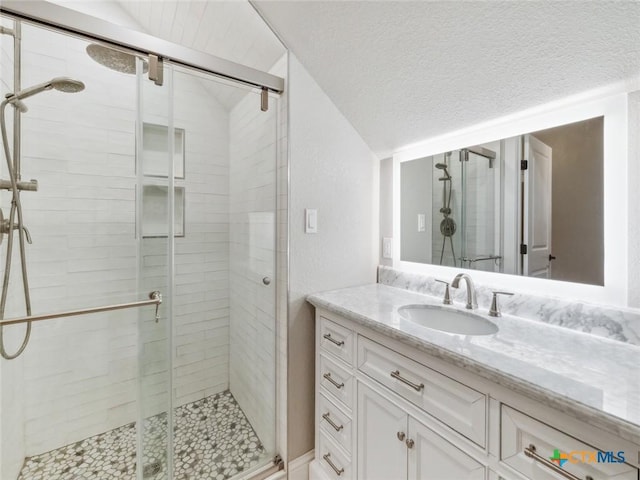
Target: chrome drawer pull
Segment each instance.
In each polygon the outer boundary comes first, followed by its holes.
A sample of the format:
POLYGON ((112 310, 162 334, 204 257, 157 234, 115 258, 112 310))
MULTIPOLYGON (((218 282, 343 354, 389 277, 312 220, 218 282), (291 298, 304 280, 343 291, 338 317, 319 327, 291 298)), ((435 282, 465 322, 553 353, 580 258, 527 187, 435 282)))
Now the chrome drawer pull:
MULTIPOLYGON (((581 478, 561 468, 561 467, 541 456, 537 453, 535 445, 531 444, 524 449, 524 454, 528 457, 533 459, 539 462, 556 473, 570 480, 582 480, 581 478)), ((587 475, 584 480, 593 480, 592 476, 587 475)))
POLYGON ((418 385, 406 379, 401 376, 399 370, 397 370, 390 373, 391 377, 392 377, 396 379, 413 388, 414 389, 419 392, 425 388, 424 384, 422 383, 418 385))
POLYGON ((329 341, 340 347, 344 345, 345 342, 343 341, 338 341, 332 338, 331 334, 324 334, 323 337, 324 338, 329 341))
POLYGON ((338 383, 334 380, 332 378, 330 373, 326 373, 322 376, 331 383, 337 388, 340 389, 344 387, 344 383, 338 383))
POLYGON ((344 474, 344 468, 342 468, 338 469, 335 465, 330 459, 330 453, 326 453, 328 454, 323 455, 323 459, 327 462, 338 476, 340 476, 343 472, 344 474))
POLYGON ((322 415, 323 420, 324 419, 337 431, 339 432, 340 431, 345 427, 342 425, 339 426, 330 419, 330 413, 328 412, 322 415))

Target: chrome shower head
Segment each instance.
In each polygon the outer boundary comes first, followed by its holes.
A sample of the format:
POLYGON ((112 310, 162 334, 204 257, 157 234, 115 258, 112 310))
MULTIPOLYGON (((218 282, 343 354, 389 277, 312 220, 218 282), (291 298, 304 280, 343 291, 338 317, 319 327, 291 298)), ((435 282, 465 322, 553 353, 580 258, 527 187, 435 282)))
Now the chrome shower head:
MULTIPOLYGON (((87 54, 96 62, 108 68, 122 73, 131 74, 136 74, 136 57, 132 54, 102 45, 96 44, 89 44, 86 48, 87 54)), ((143 60, 143 73, 148 72, 148 63, 143 60)))
POLYGON ((18 102, 32 96, 47 90, 55 89, 62 92, 71 93, 82 91, 85 87, 83 82, 65 77, 57 77, 51 80, 22 90, 15 93, 6 94, 6 101, 15 105, 20 109, 21 108, 18 102))
POLYGON ((445 177, 442 177, 437 180, 441 181, 447 181, 451 180, 451 177, 448 171, 448 166, 444 163, 436 163, 434 168, 439 169, 444 171, 444 173, 445 177))

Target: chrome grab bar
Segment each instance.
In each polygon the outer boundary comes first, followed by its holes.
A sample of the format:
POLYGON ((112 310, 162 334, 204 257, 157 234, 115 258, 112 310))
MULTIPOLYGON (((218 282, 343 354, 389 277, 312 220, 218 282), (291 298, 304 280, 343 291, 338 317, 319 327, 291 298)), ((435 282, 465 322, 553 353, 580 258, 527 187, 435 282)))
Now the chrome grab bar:
MULTIPOLYGON (((537 453, 535 445, 529 443, 529 446, 524 448, 524 454, 528 457, 540 463, 548 468, 552 470, 556 473, 570 480, 582 480, 581 478, 563 469, 558 465, 541 456, 537 453)), ((593 480, 592 476, 587 475, 584 480, 593 480)))
POLYGON ((332 338, 331 335, 332 334, 324 334, 323 337, 324 338, 329 341, 340 347, 344 345, 344 341, 338 341, 332 338))
POLYGON ((390 372, 390 376, 398 380, 411 387, 417 391, 419 392, 425 388, 424 384, 423 383, 419 384, 416 384, 406 379, 401 376, 399 370, 398 370, 390 372))
POLYGON ((323 377, 331 383, 337 388, 340 389, 344 387, 344 383, 338 383, 331 377, 331 373, 326 373, 322 375, 324 376, 323 377))
POLYGON ((158 307, 162 302, 162 294, 158 291, 153 291, 149 293, 149 300, 126 303, 100 307, 95 307, 77 310, 47 314, 43 314, 4 320, 0 320, 0 326, 32 322, 74 316, 131 308, 140 307, 150 305, 156 305, 156 312, 155 317, 156 323, 159 319, 158 307))
POLYGON ((321 416, 325 420, 337 431, 341 431, 344 427, 343 425, 339 425, 339 426, 334 422, 331 420, 329 411, 321 416))
POLYGON ((342 475, 343 472, 344 474, 344 468, 342 468, 338 469, 335 465, 330 459, 330 453, 326 453, 328 454, 323 455, 323 459, 327 462, 338 476, 342 475))

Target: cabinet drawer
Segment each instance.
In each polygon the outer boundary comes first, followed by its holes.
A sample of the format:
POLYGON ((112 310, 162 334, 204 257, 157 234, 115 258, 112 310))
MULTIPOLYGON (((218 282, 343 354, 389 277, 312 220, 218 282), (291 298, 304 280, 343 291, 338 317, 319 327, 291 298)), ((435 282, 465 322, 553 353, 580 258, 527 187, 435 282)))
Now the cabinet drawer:
MULTIPOLYGON (((510 466, 532 480, 540 480, 563 479, 568 477, 555 472, 559 468, 565 473, 569 473, 581 480, 589 476, 595 480, 638 480, 638 469, 624 463, 612 463, 613 458, 605 452, 601 454, 599 463, 597 449, 509 407, 503 405, 501 411, 501 461, 510 466), (561 467, 557 465, 560 461, 551 461, 556 458, 560 460, 566 460, 561 467)), ((612 444, 613 455, 618 455, 617 448, 612 444)), ((628 456, 632 452, 625 452, 628 456)))
POLYGON ((321 430, 319 437, 319 446, 317 451, 319 455, 318 460, 322 468, 331 479, 350 480, 352 477, 352 470, 351 459, 341 451, 339 447, 327 436, 321 430))
POLYGON ((345 414, 330 400, 323 395, 319 395, 318 401, 317 424, 323 432, 330 436, 347 452, 351 453, 352 439, 352 422, 350 416, 345 414))
POLYGON ((350 365, 353 365, 354 349, 354 335, 352 331, 329 320, 320 316, 320 348, 338 357, 350 365))
POLYGON ((319 382, 322 391, 328 393, 330 397, 342 402, 342 406, 350 412, 352 408, 354 391, 354 379, 352 374, 324 355, 320 355, 319 382))
POLYGON ((421 408, 469 439, 484 448, 486 441, 486 396, 479 392, 432 370, 364 337, 358 336, 358 366, 359 370, 386 386, 407 400, 421 408))

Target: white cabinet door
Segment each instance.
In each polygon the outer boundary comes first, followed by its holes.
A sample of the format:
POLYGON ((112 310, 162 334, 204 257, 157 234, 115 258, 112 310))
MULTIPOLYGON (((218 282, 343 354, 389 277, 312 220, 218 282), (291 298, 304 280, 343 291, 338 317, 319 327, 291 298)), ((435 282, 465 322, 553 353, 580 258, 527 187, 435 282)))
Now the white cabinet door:
POLYGON ((407 474, 407 447, 405 443, 407 438, 407 414, 397 406, 362 384, 358 384, 358 427, 357 478, 364 480, 406 480, 407 474))
POLYGON ((409 416, 409 439, 411 448, 408 449, 408 480, 485 480, 485 467, 456 447, 413 418, 409 416))

